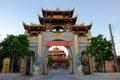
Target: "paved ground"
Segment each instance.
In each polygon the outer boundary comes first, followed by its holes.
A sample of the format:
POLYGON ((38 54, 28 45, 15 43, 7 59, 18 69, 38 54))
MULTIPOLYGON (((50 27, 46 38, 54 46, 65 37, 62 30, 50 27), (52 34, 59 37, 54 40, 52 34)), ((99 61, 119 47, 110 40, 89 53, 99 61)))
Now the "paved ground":
POLYGON ((10 80, 28 80, 33 76, 24 75, 23 76, 16 78, 10 80))
POLYGON ((0 80, 29 80, 32 76, 23 75, 23 73, 0 73, 0 80))
POLYGON ((58 70, 54 71, 56 70, 52 70, 48 72, 50 73, 47 75, 42 76, 38 77, 26 76, 21 73, 14 73, 16 74, 13 73, 9 74, 11 73, 7 74, 9 73, 5 74, 0 74, 0 80, 120 80, 120 73, 95 73, 88 75, 78 75, 72 74, 74 75, 67 74, 69 73, 65 70, 58 70))
POLYGON ((15 78, 17 78, 23 76, 23 74, 21 73, 0 73, 0 80, 11 80, 15 78))
POLYGON ((57 71, 52 70, 48 72, 50 73, 49 74, 44 76, 38 77, 33 77, 28 80, 120 80, 120 73, 95 73, 88 75, 78 75, 72 74, 74 75, 69 75, 67 71, 66 70, 62 70, 61 72, 61 70, 57 70, 57 71))

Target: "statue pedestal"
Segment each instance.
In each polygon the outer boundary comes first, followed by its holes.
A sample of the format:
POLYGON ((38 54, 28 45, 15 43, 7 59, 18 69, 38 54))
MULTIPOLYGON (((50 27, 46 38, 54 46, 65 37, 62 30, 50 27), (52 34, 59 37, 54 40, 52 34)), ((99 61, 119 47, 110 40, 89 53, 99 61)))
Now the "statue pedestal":
POLYGON ((33 76, 36 77, 40 76, 41 74, 40 67, 35 65, 34 67, 33 76))
POLYGON ((79 75, 84 75, 83 71, 82 70, 82 65, 78 65, 80 66, 77 66, 76 70, 76 74, 79 75))

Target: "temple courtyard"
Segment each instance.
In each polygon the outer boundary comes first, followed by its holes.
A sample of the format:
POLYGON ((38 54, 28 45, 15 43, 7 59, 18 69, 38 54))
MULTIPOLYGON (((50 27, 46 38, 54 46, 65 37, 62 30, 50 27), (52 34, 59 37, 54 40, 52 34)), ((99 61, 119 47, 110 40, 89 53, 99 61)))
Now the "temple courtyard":
POLYGON ((13 73, 9 74, 11 73, 7 74, 3 73, 4 74, 0 74, 0 80, 120 80, 120 73, 116 72, 118 73, 99 73, 93 72, 95 73, 85 75, 81 74, 77 75, 79 74, 68 74, 67 70, 59 69, 57 70, 49 70, 48 75, 36 76, 26 76, 21 74, 23 73, 17 73, 11 74, 13 73))

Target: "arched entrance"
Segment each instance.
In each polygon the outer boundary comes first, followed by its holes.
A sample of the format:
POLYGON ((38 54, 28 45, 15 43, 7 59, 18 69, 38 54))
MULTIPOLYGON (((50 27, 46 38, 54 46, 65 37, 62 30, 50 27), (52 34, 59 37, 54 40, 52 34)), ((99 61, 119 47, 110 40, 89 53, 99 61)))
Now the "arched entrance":
MULTIPOLYGON (((64 46, 68 51, 68 60, 70 64, 69 64, 68 68, 68 72, 71 74, 75 73, 74 72, 74 68, 73 67, 74 63, 73 56, 74 56, 73 51, 71 48, 72 44, 71 41, 58 40, 55 40, 48 42, 48 45, 46 42, 46 47, 44 48, 46 48, 42 56, 43 61, 42 62, 42 68, 43 72, 42 70, 43 74, 48 74, 48 68, 49 64, 48 59, 48 51, 50 47, 53 46, 64 46), (51 45, 51 46, 50 46, 50 45, 51 45)), ((62 63, 59 65, 64 65, 62 63)), ((55 60, 55 62, 56 62, 56 61, 55 60)))
POLYGON ((33 58, 35 59, 35 53, 34 51, 31 51, 31 55, 27 56, 26 57, 26 61, 25 70, 25 74, 28 75, 32 74, 32 69, 31 71, 32 67, 31 69, 32 65, 31 67, 32 63, 34 63, 35 60, 34 61, 33 58))
POLYGON ((30 70, 31 60, 30 56, 27 56, 26 59, 26 66, 25 73, 26 75, 30 75, 30 70))
POLYGON ((83 70, 84 74, 90 74, 90 66, 89 59, 88 55, 83 52, 82 51, 81 58, 82 63, 83 67, 83 70))
POLYGON ((49 70, 54 69, 55 70, 60 69, 64 69, 68 68, 70 63, 69 64, 68 51, 64 46, 51 46, 48 50, 47 56, 48 58, 48 64, 49 70))

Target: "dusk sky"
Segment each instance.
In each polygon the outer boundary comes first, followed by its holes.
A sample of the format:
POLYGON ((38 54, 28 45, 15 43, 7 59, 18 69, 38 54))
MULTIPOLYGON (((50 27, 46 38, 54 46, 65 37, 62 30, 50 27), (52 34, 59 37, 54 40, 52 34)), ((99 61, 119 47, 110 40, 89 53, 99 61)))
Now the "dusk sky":
POLYGON ((0 0, 0 36, 2 41, 6 36, 8 34, 15 34, 13 35, 23 34, 24 32, 24 30, 22 22, 23 21, 28 24, 34 23, 39 24, 38 15, 38 14, 42 16, 41 9, 41 8, 46 9, 46 8, 50 10, 55 10, 58 6, 61 10, 74 9, 74 16, 78 15, 77 21, 76 24, 79 24, 84 23, 87 25, 92 22, 93 22, 93 26, 92 26, 91 30, 93 37, 99 35, 97 34, 102 34, 109 40, 110 40, 110 36, 108 24, 112 24, 113 34, 114 36, 117 53, 119 56, 120 54, 120 49, 119 51, 120 45, 120 33, 119 35, 120 29, 120 0, 0 0))

